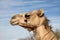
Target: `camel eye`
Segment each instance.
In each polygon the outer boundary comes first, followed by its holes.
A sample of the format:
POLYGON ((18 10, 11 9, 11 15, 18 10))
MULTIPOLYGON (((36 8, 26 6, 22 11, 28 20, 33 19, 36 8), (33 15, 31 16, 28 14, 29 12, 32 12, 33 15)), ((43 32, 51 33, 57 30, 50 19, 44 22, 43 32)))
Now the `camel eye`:
POLYGON ((30 17, 31 16, 26 14, 25 17, 25 18, 29 19, 30 17))

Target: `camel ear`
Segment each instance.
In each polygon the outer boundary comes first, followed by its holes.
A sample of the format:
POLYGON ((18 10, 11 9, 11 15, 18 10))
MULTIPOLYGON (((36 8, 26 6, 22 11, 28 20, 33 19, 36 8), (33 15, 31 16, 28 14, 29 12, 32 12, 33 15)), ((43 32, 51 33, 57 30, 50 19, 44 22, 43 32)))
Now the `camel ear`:
POLYGON ((44 11, 45 10, 42 9, 38 10, 38 14, 37 12, 38 16, 42 17, 43 15, 44 17, 44 11))

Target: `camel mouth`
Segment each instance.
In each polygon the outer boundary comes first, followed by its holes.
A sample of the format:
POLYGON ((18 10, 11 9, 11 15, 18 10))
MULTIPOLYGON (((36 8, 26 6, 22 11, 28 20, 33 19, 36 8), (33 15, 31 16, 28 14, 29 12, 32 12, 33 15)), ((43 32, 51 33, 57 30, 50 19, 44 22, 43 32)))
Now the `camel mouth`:
POLYGON ((25 23, 20 23, 19 26, 26 27, 28 25, 25 23))
POLYGON ((36 27, 30 24, 25 23, 27 24, 23 23, 20 23, 22 24, 18 25, 26 28, 31 28, 36 27))

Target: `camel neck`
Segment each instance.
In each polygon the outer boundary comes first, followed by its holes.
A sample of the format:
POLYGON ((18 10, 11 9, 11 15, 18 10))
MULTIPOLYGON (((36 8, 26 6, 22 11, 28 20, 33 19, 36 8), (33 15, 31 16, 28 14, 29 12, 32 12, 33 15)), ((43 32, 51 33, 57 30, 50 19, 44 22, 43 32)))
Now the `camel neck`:
POLYGON ((49 31, 46 30, 44 25, 42 25, 38 27, 33 31, 35 35, 37 35, 41 38, 43 38, 45 34, 47 34, 49 31))

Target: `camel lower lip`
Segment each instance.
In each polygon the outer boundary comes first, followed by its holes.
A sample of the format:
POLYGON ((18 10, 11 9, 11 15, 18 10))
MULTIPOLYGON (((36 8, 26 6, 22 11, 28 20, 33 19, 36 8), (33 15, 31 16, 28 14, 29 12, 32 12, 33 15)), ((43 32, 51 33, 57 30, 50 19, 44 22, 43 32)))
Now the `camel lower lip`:
POLYGON ((19 23, 15 22, 11 22, 11 25, 17 25, 19 23))

